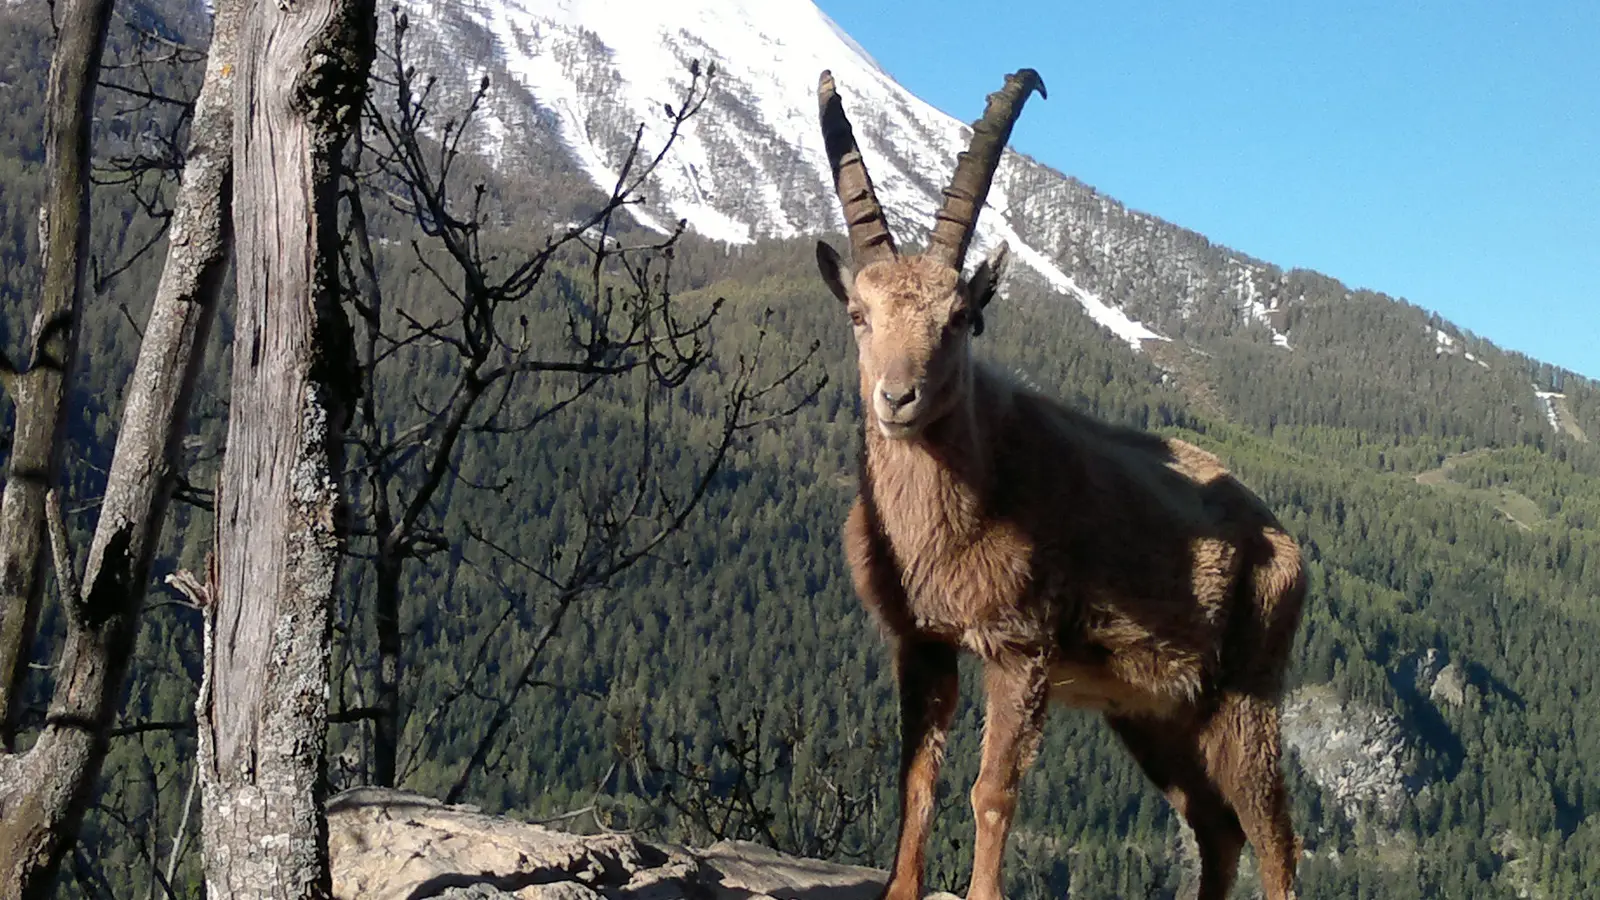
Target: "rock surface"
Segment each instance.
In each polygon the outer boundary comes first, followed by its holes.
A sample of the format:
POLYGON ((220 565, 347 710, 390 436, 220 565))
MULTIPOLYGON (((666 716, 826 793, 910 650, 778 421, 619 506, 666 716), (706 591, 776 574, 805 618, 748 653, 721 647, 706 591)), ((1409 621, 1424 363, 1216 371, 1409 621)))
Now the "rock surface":
POLYGON ((334 897, 369 900, 506 900, 680 900, 766 900, 874 900, 886 876, 877 870, 790 857, 751 843, 723 842, 701 851, 648 843, 623 834, 582 836, 482 813, 470 807, 449 806, 418 794, 362 787, 339 795, 328 804, 329 838, 334 897))
POLYGON ((1468 690, 1470 683, 1465 669, 1459 663, 1448 660, 1437 648, 1429 648, 1420 654, 1416 663, 1416 691, 1436 704, 1442 703, 1457 707, 1464 705, 1468 700, 1468 690))
POLYGON ((1322 686, 1298 690, 1285 699, 1282 716, 1283 741, 1296 752, 1304 771, 1337 801, 1345 815, 1353 821, 1362 820, 1370 810, 1381 823, 1392 826, 1409 791, 1416 786, 1416 752, 1400 719, 1391 711, 1343 700, 1322 686))
POLYGON ((1431 685, 1429 694, 1431 699, 1459 707, 1467 702, 1467 688, 1469 683, 1463 668, 1453 662, 1444 666, 1439 672, 1431 685))

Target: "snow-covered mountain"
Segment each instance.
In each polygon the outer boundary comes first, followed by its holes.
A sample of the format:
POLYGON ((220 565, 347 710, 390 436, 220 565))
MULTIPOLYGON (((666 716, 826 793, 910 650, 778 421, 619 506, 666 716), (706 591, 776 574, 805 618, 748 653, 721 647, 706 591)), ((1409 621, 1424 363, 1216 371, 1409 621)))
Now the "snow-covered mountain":
MULTIPOLYGON (((809 0, 400 0, 409 14, 421 69, 468 87, 487 74, 494 85, 476 133, 480 148, 505 171, 537 171, 558 164, 603 191, 611 190, 641 122, 646 152, 660 148, 671 121, 665 107, 681 104, 695 60, 716 67, 710 95, 648 186, 640 222, 661 231, 682 218, 693 232, 730 243, 844 230, 817 121, 815 88, 820 70, 832 69, 890 221, 902 242, 925 239, 956 157, 971 135, 966 124, 915 97, 809 0)), ((1317 273, 1287 271, 1214 244, 1200 234, 1133 210, 1014 149, 1005 155, 980 221, 973 262, 1000 240, 1010 243, 1021 278, 1037 277, 1133 348, 1145 348, 1168 371, 1185 368, 1182 357, 1208 357, 1219 338, 1251 341, 1272 354, 1297 354, 1296 326, 1351 292, 1317 273)), ((1422 310, 1405 314, 1429 333, 1418 354, 1442 365, 1489 369, 1486 345, 1459 344, 1422 310)), ((1034 65, 1049 82, 1052 61, 1019 59, 1014 66, 1034 65)), ((1115 127, 1115 123, 1083 122, 1083 129, 1115 127)))
MULTIPOLYGON (((508 162, 552 127, 581 170, 602 190, 614 184, 638 123, 645 123, 647 150, 665 141, 668 119, 664 107, 682 102, 693 60, 715 65, 712 94, 659 172, 641 221, 660 230, 681 218, 703 236, 734 243, 843 229, 816 118, 816 81, 821 69, 833 70, 882 200, 899 235, 916 241, 926 236, 956 157, 971 133, 965 124, 922 101, 899 84, 809 0, 407 0, 413 26, 424 34, 437 62, 464 58, 482 61, 480 69, 513 89, 495 92, 482 137, 489 154, 508 162)), ((1016 258, 1058 291, 1075 298, 1092 317, 1132 345, 1161 336, 1115 301, 1107 301, 1073 275, 1068 244, 1085 228, 1106 243, 1101 226, 1066 215, 1065 193, 1095 197, 1092 191, 1018 154, 1008 153, 982 216, 973 259, 1001 240, 1009 242, 1016 258)))

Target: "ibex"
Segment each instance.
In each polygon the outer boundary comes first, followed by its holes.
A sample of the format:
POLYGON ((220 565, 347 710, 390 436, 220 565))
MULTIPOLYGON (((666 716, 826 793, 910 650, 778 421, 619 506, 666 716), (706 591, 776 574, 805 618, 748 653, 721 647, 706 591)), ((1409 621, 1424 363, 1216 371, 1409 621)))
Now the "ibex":
POLYGON ((1109 425, 1009 381, 973 358, 971 349, 1008 258, 1003 243, 966 278, 963 260, 1011 128, 1031 91, 1045 92, 1036 72, 1022 69, 992 96, 951 181, 924 254, 900 255, 828 71, 819 87, 821 127, 851 242, 850 266, 824 241, 817 245, 819 271, 853 323, 865 426, 859 493, 844 527, 844 546, 857 593, 879 621, 894 651, 902 717, 901 818, 887 900, 920 900, 937 777, 958 694, 957 656, 964 649, 982 660, 986 700, 981 769, 971 795, 977 829, 969 900, 1002 900, 1002 859, 1022 774, 1036 752, 1050 701, 1103 712, 1111 729, 1193 829, 1201 858, 1200 900, 1223 900, 1231 888, 1246 838, 1256 850, 1268 900, 1291 899, 1298 851, 1280 769, 1279 696, 1307 584, 1297 546, 1262 502, 1226 471, 1215 457, 1187 443, 1109 425))

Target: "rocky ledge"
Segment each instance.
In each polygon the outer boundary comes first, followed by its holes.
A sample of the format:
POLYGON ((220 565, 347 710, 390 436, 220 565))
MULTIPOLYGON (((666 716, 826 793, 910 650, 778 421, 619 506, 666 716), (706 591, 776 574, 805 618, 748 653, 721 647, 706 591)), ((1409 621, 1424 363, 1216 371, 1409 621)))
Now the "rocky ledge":
POLYGON ((370 900, 507 900, 872 900, 878 895, 886 877, 878 870, 790 857, 754 844, 726 841, 701 850, 643 842, 627 834, 575 835, 400 791, 362 788, 340 794, 329 803, 329 838, 334 897, 370 900))

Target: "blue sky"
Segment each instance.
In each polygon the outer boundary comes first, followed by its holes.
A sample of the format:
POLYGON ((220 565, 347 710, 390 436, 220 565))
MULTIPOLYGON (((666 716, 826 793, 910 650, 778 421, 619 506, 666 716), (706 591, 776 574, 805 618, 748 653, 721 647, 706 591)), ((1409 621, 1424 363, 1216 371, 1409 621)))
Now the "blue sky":
POLYGON ((1045 0, 818 0, 819 5, 905 86, 940 108, 970 122, 1005 73, 1026 65, 1042 72, 1051 99, 1031 104, 1014 132, 1012 145, 1124 202, 1277 265, 1312 269, 1416 303, 1508 348, 1600 379, 1600 2, 1206 2, 1114 0, 1091 4, 1045 0))

